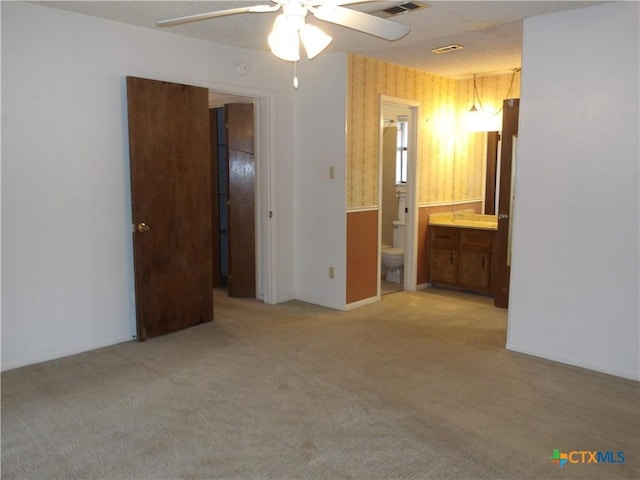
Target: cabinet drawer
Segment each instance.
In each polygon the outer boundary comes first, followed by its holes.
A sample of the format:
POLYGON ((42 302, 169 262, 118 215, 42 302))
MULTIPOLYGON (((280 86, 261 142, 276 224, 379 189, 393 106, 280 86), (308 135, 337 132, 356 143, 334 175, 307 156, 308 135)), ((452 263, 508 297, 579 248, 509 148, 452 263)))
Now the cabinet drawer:
POLYGON ((493 233, 492 231, 479 230, 467 229, 461 229, 459 235, 459 239, 460 245, 464 246, 468 246, 481 247, 491 248, 493 233))
POLYGON ((431 237, 433 246, 456 246, 458 242, 458 235, 459 237, 458 229, 454 228, 442 227, 431 227, 432 231, 432 235, 431 237))

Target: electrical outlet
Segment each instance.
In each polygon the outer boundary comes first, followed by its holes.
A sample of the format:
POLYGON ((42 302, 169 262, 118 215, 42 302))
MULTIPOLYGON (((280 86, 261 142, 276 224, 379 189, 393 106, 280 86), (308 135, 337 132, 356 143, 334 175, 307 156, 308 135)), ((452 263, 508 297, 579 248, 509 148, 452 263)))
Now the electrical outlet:
POLYGON ((329 277, 330 279, 334 279, 335 277, 335 268, 332 266, 330 266, 329 269, 329 277))
POLYGON ((333 166, 332 165, 329 169, 329 178, 331 179, 335 179, 335 167, 333 166))

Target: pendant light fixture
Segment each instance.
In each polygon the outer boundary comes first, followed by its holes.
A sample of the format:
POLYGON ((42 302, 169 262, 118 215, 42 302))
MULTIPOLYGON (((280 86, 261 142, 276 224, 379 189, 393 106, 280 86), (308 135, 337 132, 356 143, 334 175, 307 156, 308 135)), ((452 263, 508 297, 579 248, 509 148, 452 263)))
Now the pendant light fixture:
MULTIPOLYGON (((473 74, 472 106, 466 115, 467 130, 472 132, 491 131, 496 131, 501 129, 502 101, 496 113, 491 114, 485 110, 479 95, 478 91, 476 74, 473 74)), ((521 68, 513 68, 509 87, 505 99, 509 100, 514 82, 516 73, 520 72, 521 68)))
POLYGON ((477 86, 476 73, 473 77, 472 106, 467 114, 467 129, 472 132, 487 131, 486 123, 486 115, 477 91, 477 86), (480 108, 480 110, 476 107, 476 100, 480 108))

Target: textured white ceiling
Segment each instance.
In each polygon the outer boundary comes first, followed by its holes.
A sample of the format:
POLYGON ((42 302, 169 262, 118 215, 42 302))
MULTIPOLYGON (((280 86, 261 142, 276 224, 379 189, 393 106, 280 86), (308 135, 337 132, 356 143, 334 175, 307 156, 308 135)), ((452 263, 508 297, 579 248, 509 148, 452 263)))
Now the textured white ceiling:
MULTIPOLYGON (((599 1, 426 1, 428 8, 393 17, 392 20, 411 26, 410 34, 399 40, 392 42, 314 19, 309 14, 307 21, 320 27, 335 39, 326 51, 356 53, 456 79, 509 72, 521 64, 522 19, 529 17, 603 3, 599 1), (453 43, 461 44, 465 49, 439 55, 433 54, 429 50, 453 43)), ((268 51, 266 40, 276 13, 250 13, 218 18, 172 27, 157 27, 156 22, 160 20, 241 6, 272 3, 268 0, 260 1, 54 1, 34 2, 50 7, 67 10, 83 14, 170 32, 230 46, 259 51, 268 51)), ((348 7, 367 12, 376 11, 403 2, 391 1, 374 1, 348 7)))

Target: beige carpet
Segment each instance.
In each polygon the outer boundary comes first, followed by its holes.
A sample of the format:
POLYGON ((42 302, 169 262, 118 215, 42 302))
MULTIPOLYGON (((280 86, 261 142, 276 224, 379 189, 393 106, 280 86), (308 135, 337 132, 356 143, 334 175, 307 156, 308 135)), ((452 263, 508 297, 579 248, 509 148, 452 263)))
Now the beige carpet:
POLYGON ((142 343, 133 342, 2 373, 2 478, 76 478, 373 479, 548 479, 577 478, 611 479, 639 477, 639 383, 504 351, 507 312, 495 308, 487 297, 433 290, 389 295, 380 303, 349 312, 338 312, 296 302, 271 307, 254 300, 233 300, 216 291, 215 322, 142 343), (623 464, 567 464, 561 468, 548 460, 555 448, 565 453, 574 450, 625 451, 623 464))

